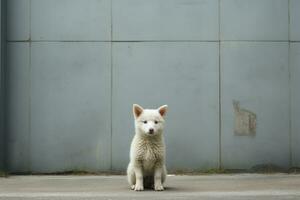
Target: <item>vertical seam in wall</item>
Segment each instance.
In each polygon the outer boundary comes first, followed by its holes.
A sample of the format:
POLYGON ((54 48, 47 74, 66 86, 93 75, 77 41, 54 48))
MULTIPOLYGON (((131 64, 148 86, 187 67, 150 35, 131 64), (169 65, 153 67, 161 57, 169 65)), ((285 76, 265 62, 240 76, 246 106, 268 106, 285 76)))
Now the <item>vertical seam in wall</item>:
MULTIPOLYGON (((4 146, 0 146, 0 154, 3 154, 1 155, 0 156, 0 170, 5 170, 5 147, 4 145, 6 140, 5 139, 4 122, 3 124, 4 116, 4 105, 3 100, 4 98, 3 93, 4 95, 3 88, 3 76, 3 66, 3 51, 2 49, 3 41, 7 42, 5 41, 7 40, 3 40, 3 33, 2 28, 3 24, 1 23, 0 22, 1 27, 0 36, 0 49, 1 47, 0 54, 0 96, 0 136, 0 140, 2 140, 3 144, 0 144, 4 146), (2 136, 1 133, 4 133, 2 136)), ((1 0, 0 5, 0 20, 2 23, 3 19, 3 13, 2 11, 3 3, 1 0)))
POLYGON ((28 150, 27 148, 28 154, 28 171, 31 172, 32 170, 31 161, 32 163, 31 156, 31 119, 32 115, 31 110, 31 98, 32 94, 31 85, 31 76, 32 72, 31 61, 32 50, 31 35, 31 28, 32 30, 31 23, 31 14, 32 0, 29 0, 29 60, 28 79, 28 92, 29 96, 28 103, 29 101, 28 110, 28 130, 28 150))
POLYGON ((218 166, 220 170, 222 167, 222 162, 221 139, 221 133, 222 129, 221 124, 222 126, 221 122, 222 118, 221 117, 221 82, 221 12, 221 0, 219 0, 218 3, 218 28, 219 52, 219 60, 218 64, 219 64, 218 68, 219 80, 218 84, 218 88, 219 112, 219 166, 218 166))
POLYGON ((110 170, 112 170, 112 159, 113 153, 112 142, 113 136, 112 138, 113 130, 113 41, 113 13, 112 15, 113 10, 112 6, 113 6, 112 0, 110 0, 110 6, 111 12, 110 10, 111 18, 111 33, 110 44, 111 44, 110 49, 110 57, 111 61, 110 72, 111 74, 110 79, 111 77, 110 84, 111 85, 110 92, 110 170))
POLYGON ((1 98, 2 96, 1 105, 1 109, 3 109, 3 111, 1 114, 1 118, 2 128, 4 132, 3 137, 3 149, 2 156, 3 156, 1 161, 3 162, 2 166, 4 171, 8 171, 8 138, 7 119, 7 115, 8 111, 7 104, 8 103, 7 98, 8 94, 7 83, 7 77, 6 75, 8 70, 7 69, 7 9, 3 8, 7 8, 8 4, 6 0, 2 0, 0 9, 1 9, 0 23, 1 25, 0 29, 1 33, 0 36, 1 42, 1 61, 0 65, 1 71, 1 98))
POLYGON ((290 35, 290 0, 288 0, 288 77, 289 95, 289 167, 292 167, 293 163, 292 145, 292 114, 291 110, 292 98, 291 83, 292 85, 291 76, 291 68, 290 63, 291 65, 290 58, 291 58, 290 55, 290 35))

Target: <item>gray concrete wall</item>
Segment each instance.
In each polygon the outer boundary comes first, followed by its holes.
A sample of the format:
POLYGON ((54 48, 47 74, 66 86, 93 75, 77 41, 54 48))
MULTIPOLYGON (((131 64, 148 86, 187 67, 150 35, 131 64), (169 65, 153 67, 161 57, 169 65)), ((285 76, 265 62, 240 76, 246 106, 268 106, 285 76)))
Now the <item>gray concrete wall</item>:
POLYGON ((300 29, 299 19, 300 4, 298 0, 128 0, 9 0, 8 5, 8 39, 7 94, 8 166, 12 172, 49 172, 73 170, 101 171, 106 170, 124 170, 129 160, 129 145, 134 133, 131 109, 133 103, 138 103, 145 107, 154 108, 168 103, 169 109, 165 134, 167 146, 167 164, 169 169, 192 170, 215 168, 221 167, 239 169, 248 169, 256 165, 271 163, 286 168, 300 165, 299 147, 300 137, 299 119, 300 115, 298 103, 299 97, 299 49, 300 29), (232 102, 238 103, 240 108, 235 110, 232 102))
POLYGON ((290 63, 291 85, 291 125, 292 157, 292 162, 293 166, 300 166, 300 149, 299 145, 300 141, 300 108, 299 104, 300 100, 300 92, 299 88, 300 82, 300 23, 299 19, 300 15, 299 11, 300 7, 300 0, 290 0, 290 41, 291 39, 290 48, 290 63))
POLYGON ((6 52, 5 50, 6 46, 6 40, 5 36, 6 26, 6 14, 5 9, 6 5, 4 0, 0 0, 0 51, 0 172, 4 170, 5 170, 5 141, 4 120, 4 93, 5 89, 4 84, 4 71, 6 52))
MULTIPOLYGON (((2 65, 0 65, 0 170, 4 169, 3 168, 4 158, 3 150, 4 152, 4 145, 3 140, 4 142, 4 135, 3 137, 4 132, 3 123, 3 112, 4 114, 3 107, 3 82, 2 84, 3 80, 2 76, 3 74, 2 69, 2 65)), ((0 3, 0 22, 2 17, 1 6, 1 1, 0 3)), ((3 44, 2 40, 0 40, 0 47, 3 44)), ((1 55, 0 57, 0 64, 1 62, 2 57, 1 55)), ((2 50, 0 52, 0 56, 1 54, 2 50)), ((1 31, 0 35, 2 33, 1 31)), ((0 25, 1 27, 1 22, 0 25)), ((1 39, 1 35, 0 37, 1 39)))

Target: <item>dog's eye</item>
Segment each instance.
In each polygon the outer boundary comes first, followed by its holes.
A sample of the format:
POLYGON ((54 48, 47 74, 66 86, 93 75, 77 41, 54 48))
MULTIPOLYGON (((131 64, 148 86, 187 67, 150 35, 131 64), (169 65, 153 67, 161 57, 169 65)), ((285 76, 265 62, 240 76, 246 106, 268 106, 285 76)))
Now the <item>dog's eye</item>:
POLYGON ((147 124, 147 121, 143 121, 144 124, 147 124))
POLYGON ((158 121, 154 121, 156 125, 157 123, 158 125, 158 121))

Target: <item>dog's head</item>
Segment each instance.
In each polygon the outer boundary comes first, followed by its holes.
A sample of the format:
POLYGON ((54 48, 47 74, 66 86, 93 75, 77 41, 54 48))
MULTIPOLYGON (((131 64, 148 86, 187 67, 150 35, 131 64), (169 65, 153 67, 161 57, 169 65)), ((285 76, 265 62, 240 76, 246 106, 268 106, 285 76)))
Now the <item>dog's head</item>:
POLYGON ((164 122, 165 122, 164 118, 166 114, 167 110, 167 104, 162 106, 157 109, 144 109, 140 106, 134 103, 133 108, 133 112, 135 120, 135 127, 138 133, 145 134, 151 136, 157 135, 162 133, 164 126, 164 122))

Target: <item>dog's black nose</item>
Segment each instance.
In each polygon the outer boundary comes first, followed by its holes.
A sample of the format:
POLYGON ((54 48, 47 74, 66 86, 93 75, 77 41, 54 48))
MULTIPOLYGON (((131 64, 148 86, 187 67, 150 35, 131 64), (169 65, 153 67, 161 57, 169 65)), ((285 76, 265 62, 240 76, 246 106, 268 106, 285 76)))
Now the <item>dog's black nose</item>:
POLYGON ((149 131, 150 134, 153 134, 154 130, 155 129, 150 128, 149 131))

